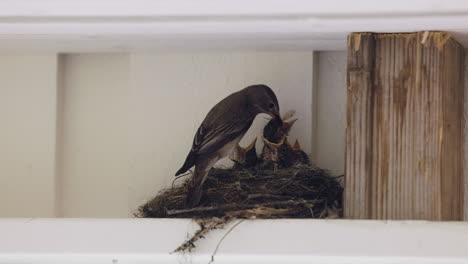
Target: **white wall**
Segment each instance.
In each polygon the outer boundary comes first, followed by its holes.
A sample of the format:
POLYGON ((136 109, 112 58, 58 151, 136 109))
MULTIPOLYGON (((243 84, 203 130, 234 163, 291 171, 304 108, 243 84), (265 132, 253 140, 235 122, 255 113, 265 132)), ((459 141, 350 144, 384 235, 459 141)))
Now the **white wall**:
POLYGON ((57 88, 57 58, 56 54, 38 55, 0 55, 0 62, 0 203, 0 217, 16 216, 53 217, 56 211, 55 160, 55 155, 57 88))
MULTIPOLYGON (((291 141, 297 138, 318 166, 331 170, 333 174, 342 174, 344 162, 345 52, 321 52, 318 56, 319 67, 315 103, 316 132, 312 131, 312 118, 313 52, 245 52, 136 53, 126 54, 86 54, 64 55, 57 66, 57 55, 4 56, 0 64, 3 99, 0 114, 6 129, 0 141, 5 147, 0 150, 1 160, 5 166, 1 166, 0 216, 130 217, 136 208, 162 188, 171 185, 176 170, 181 166, 190 147, 195 131, 205 115, 214 104, 229 94, 251 84, 264 83, 272 87, 278 95, 282 112, 292 109, 296 110, 299 119, 291 132, 291 141), (28 71, 28 79, 17 73, 28 71), (55 147, 58 151, 56 160, 55 147)), ((258 134, 267 121, 260 115, 241 144, 246 145, 258 134)), ((218 165, 230 165, 225 160, 218 165)), ((260 151, 262 143, 258 141, 257 146, 260 151)))
MULTIPOLYGON (((282 111, 296 109, 299 120, 291 132, 292 141, 297 137, 307 152, 311 151, 311 128, 312 52, 217 52, 213 53, 134 53, 127 55, 116 54, 66 55, 64 62, 63 138, 61 142, 63 165, 61 172, 63 179, 63 212, 65 217, 129 217, 137 207, 156 194, 161 188, 170 186, 174 178, 174 174, 182 164, 191 146, 195 131, 211 107, 227 95, 251 84, 266 83, 277 93, 282 111)), ((241 144, 247 144, 255 137, 266 122, 263 118, 259 118, 241 144)))
POLYGON ((316 97, 316 112, 315 116, 316 120, 315 126, 314 147, 311 158, 319 167, 329 169, 333 175, 344 175, 344 170, 346 110, 346 51, 336 51, 332 52, 322 52, 318 53, 318 75, 316 97))
MULTIPOLYGON (((3 56, 0 65, 0 80, 2 92, 0 117, 5 127, 0 142, 4 146, 0 151, 0 173, 0 216, 126 217, 131 217, 135 209, 173 181, 175 172, 182 164, 190 148, 195 131, 211 107, 227 95, 251 84, 262 83, 269 85, 277 94, 282 112, 292 109, 296 110, 298 119, 291 132, 291 141, 297 138, 318 166, 331 170, 333 174, 342 174, 344 162, 345 74, 345 52, 321 52, 318 57, 315 103, 316 132, 312 131, 313 52, 246 52, 215 52, 100 54, 62 55, 57 66, 57 55, 3 56), (29 78, 23 78, 26 70, 29 78)), ((258 135, 267 121, 260 115, 240 145, 245 145, 258 135)), ((257 146, 259 151, 262 144, 259 140, 257 146)), ((218 165, 230 165, 225 161, 218 165)))
POLYGON ((60 174, 62 181, 62 195, 63 217, 124 217, 131 216, 128 204, 129 181, 133 178, 129 173, 129 126, 127 116, 129 109, 127 101, 129 92, 128 79, 129 67, 129 56, 122 54, 94 54, 90 55, 65 55, 62 63, 63 79, 63 91, 62 136, 60 140, 62 160, 60 174))

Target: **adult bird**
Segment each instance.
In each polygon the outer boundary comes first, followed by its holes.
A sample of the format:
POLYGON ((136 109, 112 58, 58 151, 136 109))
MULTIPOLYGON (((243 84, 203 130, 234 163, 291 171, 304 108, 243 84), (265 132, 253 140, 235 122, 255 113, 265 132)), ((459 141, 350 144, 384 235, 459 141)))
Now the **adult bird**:
POLYGON ((183 165, 175 174, 177 176, 188 171, 193 165, 195 168, 191 183, 191 187, 187 196, 186 205, 192 207, 198 205, 202 196, 202 187, 207 177, 209 171, 215 164, 219 160, 229 155, 233 149, 234 149, 250 127, 255 117, 259 114, 264 113, 269 115, 273 118, 281 120, 279 114, 279 106, 277 98, 272 89, 267 86, 262 84, 247 87, 226 97, 214 106, 209 112, 196 132, 191 149, 183 165))

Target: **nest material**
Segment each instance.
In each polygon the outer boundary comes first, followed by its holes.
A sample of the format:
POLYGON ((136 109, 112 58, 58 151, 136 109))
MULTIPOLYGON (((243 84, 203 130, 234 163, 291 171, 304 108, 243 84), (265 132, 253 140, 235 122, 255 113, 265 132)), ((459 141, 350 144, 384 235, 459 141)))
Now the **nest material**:
POLYGON ((293 110, 284 115, 282 119, 273 119, 266 125, 262 139, 264 143, 261 155, 257 157, 255 146, 256 139, 246 148, 237 146, 229 158, 235 162, 235 166, 230 169, 211 169, 207 179, 203 186, 203 193, 199 206, 192 208, 185 207, 188 194, 192 185, 190 177, 178 186, 163 190, 154 198, 140 207, 135 216, 139 217, 168 218, 194 218, 200 226, 199 230, 179 247, 174 252, 189 251, 195 247, 195 242, 204 236, 210 230, 222 228, 232 219, 239 218, 332 218, 342 217, 342 199, 343 189, 339 182, 337 177, 331 177, 327 171, 310 165, 310 160, 297 141, 292 146, 288 141, 288 133, 297 119, 288 121, 294 114, 293 110))
POLYGON ((203 187, 203 197, 198 207, 185 209, 184 204, 190 183, 189 179, 179 186, 163 190, 154 198, 139 208, 136 216, 141 217, 174 218, 207 218, 216 217, 221 218, 225 217, 232 218, 334 218, 342 216, 342 197, 343 189, 336 177, 331 177, 328 172, 322 169, 305 165, 279 169, 212 169, 203 187))

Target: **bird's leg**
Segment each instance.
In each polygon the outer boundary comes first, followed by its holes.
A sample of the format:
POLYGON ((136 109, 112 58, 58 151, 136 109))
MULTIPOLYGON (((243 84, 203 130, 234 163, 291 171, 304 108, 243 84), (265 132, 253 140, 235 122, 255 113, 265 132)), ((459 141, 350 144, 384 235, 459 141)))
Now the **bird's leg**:
POLYGON ((208 174, 208 171, 204 169, 199 169, 200 166, 196 166, 191 183, 191 186, 187 195, 186 202, 186 207, 188 206, 190 207, 194 207, 198 205, 201 199, 203 192, 203 184, 208 174))
POLYGON ((219 159, 217 156, 212 156, 208 157, 201 157, 200 162, 196 164, 191 183, 191 187, 189 190, 186 201, 186 206, 194 207, 199 204, 203 194, 203 185, 207 178, 210 170, 213 166, 219 159))

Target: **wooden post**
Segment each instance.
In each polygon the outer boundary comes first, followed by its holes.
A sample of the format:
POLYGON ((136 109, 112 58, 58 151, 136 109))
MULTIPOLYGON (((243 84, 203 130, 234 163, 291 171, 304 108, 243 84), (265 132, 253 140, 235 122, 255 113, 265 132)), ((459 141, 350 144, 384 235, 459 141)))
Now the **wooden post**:
POLYGON ((346 176, 344 201, 345 217, 365 219, 416 219, 439 220, 461 220, 463 216, 463 148, 464 48, 445 32, 422 32, 420 33, 396 34, 357 33, 349 35, 348 42, 346 161, 346 176))

